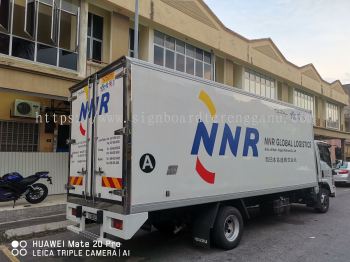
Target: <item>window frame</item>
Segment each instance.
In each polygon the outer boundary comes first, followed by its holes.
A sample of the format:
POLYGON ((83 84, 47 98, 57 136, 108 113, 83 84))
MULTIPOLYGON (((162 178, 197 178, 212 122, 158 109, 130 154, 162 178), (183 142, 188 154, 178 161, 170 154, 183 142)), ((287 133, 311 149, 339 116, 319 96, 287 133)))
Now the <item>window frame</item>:
POLYGON ((312 112, 313 122, 315 124, 316 113, 315 96, 302 90, 298 88, 293 88, 293 105, 302 108, 306 110, 310 110, 312 112), (310 106, 307 106, 311 103, 312 105, 312 109, 310 109, 310 106))
POLYGON ((0 152, 39 152, 40 131, 39 124, 34 122, 27 122, 8 120, 0 120, 0 152), (32 131, 32 136, 30 142, 32 143, 26 143, 18 144, 19 135, 23 135, 22 136, 23 141, 27 135, 27 139, 32 131), (25 125, 31 125, 32 130, 25 134, 25 125), (17 133, 11 131, 11 139, 8 135, 10 132, 9 125, 13 125, 12 130, 16 130, 17 133), (30 146, 33 150, 25 150, 29 148, 30 146), (22 130, 19 129, 20 125, 22 125, 22 130), (13 150, 13 147, 16 147, 17 150, 13 150), (15 139, 17 143, 12 143, 15 139), (3 151, 2 148, 7 148, 3 151), (15 134, 17 137, 14 138, 15 134), (4 135, 5 132, 6 138, 4 135), (4 137, 4 141, 2 140, 4 137))
POLYGON ((90 37, 87 33, 87 41, 89 42, 90 46, 89 50, 86 50, 89 52, 87 56, 87 59, 93 62, 98 63, 102 63, 103 59, 103 37, 104 39, 103 30, 103 26, 105 21, 104 17, 96 14, 92 12, 89 12, 88 15, 91 15, 91 20, 90 33, 90 37), (98 16, 98 17, 102 18, 102 39, 97 38, 93 36, 94 29, 93 28, 93 18, 94 16, 98 16), (94 41, 99 42, 101 45, 101 61, 100 61, 93 59, 93 43, 94 41))
POLYGON ((213 80, 213 69, 214 71, 212 60, 213 62, 213 57, 212 53, 204 49, 195 46, 175 37, 169 35, 161 32, 157 30, 154 30, 153 49, 153 62, 155 65, 155 46, 162 49, 163 55, 163 65, 157 65, 180 72, 188 74, 197 77, 208 80, 213 80), (174 60, 172 68, 166 66, 166 57, 167 51, 173 53, 173 60, 174 60), (177 62, 178 56, 183 56, 184 60, 184 71, 177 70, 177 62), (187 59, 193 59, 193 73, 188 73, 187 59), (167 38, 174 40, 174 50, 166 45, 167 38), (210 67, 210 79, 206 78, 205 73, 205 65, 210 67), (156 34, 162 35, 162 39, 163 45, 156 43, 156 34), (197 66, 198 63, 201 63, 201 68, 202 66, 201 72, 202 72, 201 76, 196 74, 197 66), (184 45, 184 52, 177 50, 177 43, 180 43, 184 45), (191 56, 187 53, 188 47, 194 48, 193 52, 195 53, 191 56), (200 51, 202 54, 202 59, 197 58, 197 51, 200 51), (206 57, 209 53, 210 57, 210 63, 205 61, 206 57))
MULTIPOLYGON (((33 37, 25 31, 26 27, 26 15, 24 18, 24 23, 23 25, 24 33, 28 35, 28 38, 14 34, 13 30, 14 18, 14 12, 16 1, 12 0, 10 2, 9 31, 7 32, 0 31, 1 34, 9 36, 9 50, 7 54, 3 54, 18 59, 25 61, 29 61, 41 64, 50 67, 58 68, 62 69, 76 72, 78 69, 78 58, 79 54, 78 50, 79 46, 80 8, 80 4, 75 5, 74 3, 71 3, 64 0, 33 0, 35 7, 35 20, 34 27, 35 25, 34 33, 33 37), (60 47, 61 15, 62 12, 65 12, 71 15, 76 16, 76 38, 74 50, 67 50, 64 48, 60 47), (56 43, 47 44, 42 42, 38 40, 38 29, 39 19, 40 5, 44 5, 48 6, 52 8, 51 17, 51 32, 50 37, 52 41, 53 36, 56 35, 56 43), (34 59, 23 58, 18 56, 14 56, 13 51, 13 42, 14 38, 22 40, 31 41, 34 45, 34 59), (38 45, 43 45, 57 49, 55 64, 51 63, 39 62, 38 59, 38 45), (61 66, 61 62, 60 55, 61 51, 71 54, 77 57, 74 61, 74 69, 69 67, 61 66), (53 19, 54 9, 57 13, 57 20, 56 29, 53 23, 54 17, 53 19), (63 1, 66 7, 66 10, 63 6, 63 1), (55 4, 57 5, 57 9, 54 8, 55 4), (72 10, 67 10, 69 6, 72 10), (52 30, 55 29, 55 32, 52 30)), ((25 0, 24 13, 25 15, 27 12, 27 6, 28 0, 25 0)))
POLYGON ((326 120, 326 128, 337 130, 340 130, 340 107, 332 102, 326 101, 326 116, 325 114, 326 120), (329 123, 331 121, 335 123, 337 122, 337 126, 336 127, 329 123))
POLYGON ((244 69, 244 74, 243 89, 248 92, 255 95, 267 98, 276 100, 277 95, 276 80, 268 76, 251 69, 247 68, 244 69), (263 89, 262 88, 263 85, 263 89))

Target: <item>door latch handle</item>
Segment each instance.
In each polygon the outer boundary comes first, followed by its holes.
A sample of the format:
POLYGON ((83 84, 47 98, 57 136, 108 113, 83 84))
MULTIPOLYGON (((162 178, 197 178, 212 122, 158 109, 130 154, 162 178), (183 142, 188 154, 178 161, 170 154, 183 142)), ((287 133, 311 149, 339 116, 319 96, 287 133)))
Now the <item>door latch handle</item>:
POLYGON ((121 128, 117 130, 114 131, 114 135, 124 135, 126 132, 126 127, 122 127, 124 128, 121 128))
POLYGON ((81 171, 77 171, 77 173, 83 175, 87 174, 87 171, 85 170, 84 169, 83 167, 81 171))
POLYGON ((95 174, 102 175, 104 172, 100 166, 98 170, 95 170, 95 174))

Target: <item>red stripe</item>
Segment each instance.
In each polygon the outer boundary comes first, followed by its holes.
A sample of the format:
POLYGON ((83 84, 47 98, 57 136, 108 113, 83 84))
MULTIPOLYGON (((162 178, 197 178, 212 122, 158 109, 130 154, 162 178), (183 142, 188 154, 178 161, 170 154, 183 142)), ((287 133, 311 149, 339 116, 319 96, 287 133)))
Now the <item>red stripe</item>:
POLYGON ((119 183, 121 189, 122 187, 122 178, 117 178, 117 179, 119 183))
POLYGON ((107 177, 108 180, 111 188, 116 188, 116 186, 114 182, 112 177, 107 177))
POLYGON ((209 171, 203 166, 198 157, 197 156, 196 165, 196 170, 197 172, 203 180, 210 184, 214 184, 215 180, 215 173, 209 171))

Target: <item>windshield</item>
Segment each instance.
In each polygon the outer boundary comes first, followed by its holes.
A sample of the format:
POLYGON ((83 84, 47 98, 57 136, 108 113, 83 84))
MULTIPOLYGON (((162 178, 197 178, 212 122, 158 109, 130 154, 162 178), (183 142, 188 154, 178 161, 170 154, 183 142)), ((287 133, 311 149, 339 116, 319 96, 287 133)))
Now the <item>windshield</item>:
POLYGON ((348 167, 348 163, 350 162, 345 162, 345 161, 341 163, 340 168, 343 169, 349 168, 348 167))

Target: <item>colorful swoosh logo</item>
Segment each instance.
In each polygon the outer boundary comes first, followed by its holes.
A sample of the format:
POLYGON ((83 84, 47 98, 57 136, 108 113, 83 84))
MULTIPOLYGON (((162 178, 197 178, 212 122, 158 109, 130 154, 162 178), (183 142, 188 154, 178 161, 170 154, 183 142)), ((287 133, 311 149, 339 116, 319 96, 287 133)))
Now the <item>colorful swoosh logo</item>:
MULTIPOLYGON (((204 166, 201 162, 198 156, 197 155, 196 164, 196 170, 199 176, 206 182, 210 184, 214 184, 215 182, 215 173, 210 171, 204 167, 204 166)), ((200 101, 202 101, 207 108, 210 114, 212 119, 214 120, 216 116, 216 109, 215 105, 210 97, 205 91, 201 90, 199 97, 198 97, 200 101)))
POLYGON ((199 95, 199 99, 205 104, 208 109, 209 113, 210 113, 213 120, 215 119, 216 115, 216 108, 214 104, 209 96, 206 92, 202 90, 199 95))
MULTIPOLYGON (((86 135, 86 131, 83 126, 82 122, 80 122, 79 129, 82 136, 85 136, 86 135)), ((86 101, 88 101, 89 95, 89 88, 90 87, 86 86, 83 88, 85 95, 86 101)))

